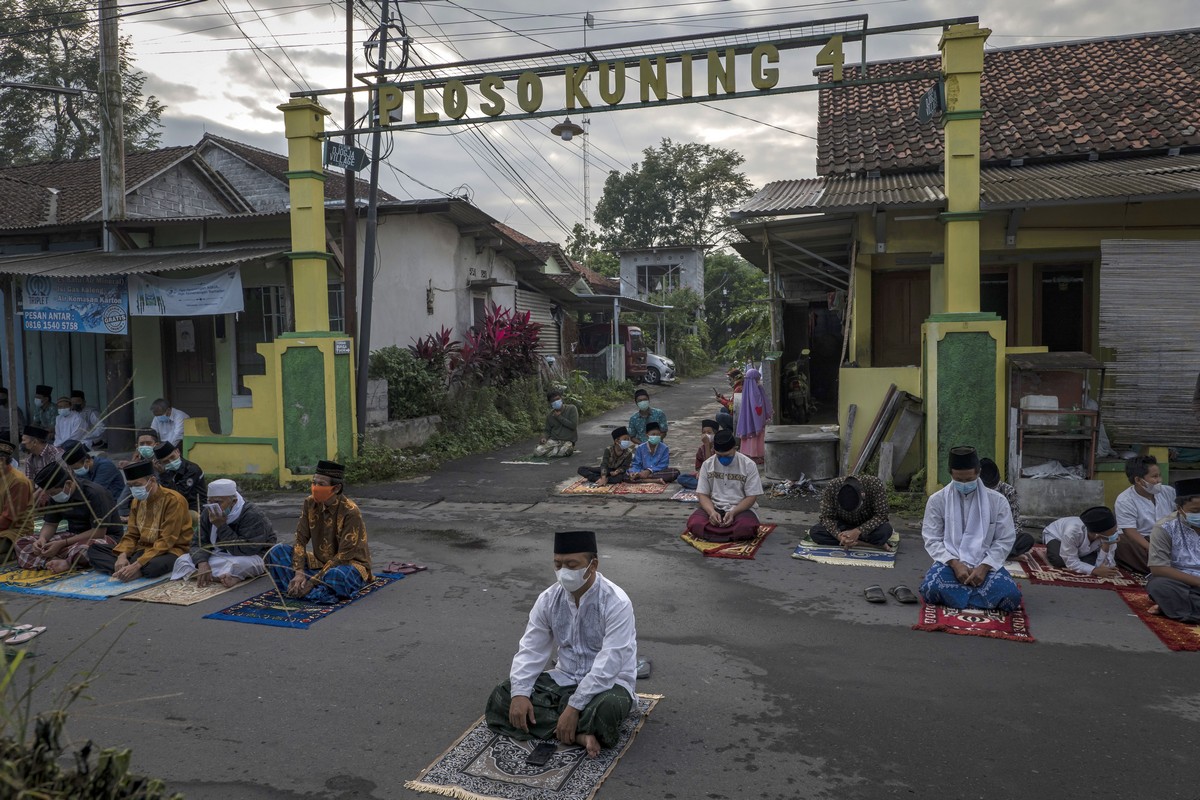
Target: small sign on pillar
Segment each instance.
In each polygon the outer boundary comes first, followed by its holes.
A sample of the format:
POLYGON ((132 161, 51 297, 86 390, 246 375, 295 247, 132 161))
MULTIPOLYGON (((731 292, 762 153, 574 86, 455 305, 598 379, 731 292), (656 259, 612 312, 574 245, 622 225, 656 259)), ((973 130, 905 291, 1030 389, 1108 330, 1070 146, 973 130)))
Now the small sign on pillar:
POLYGON ((939 81, 921 96, 918 102, 917 117, 920 123, 927 124, 944 110, 943 83, 939 81))

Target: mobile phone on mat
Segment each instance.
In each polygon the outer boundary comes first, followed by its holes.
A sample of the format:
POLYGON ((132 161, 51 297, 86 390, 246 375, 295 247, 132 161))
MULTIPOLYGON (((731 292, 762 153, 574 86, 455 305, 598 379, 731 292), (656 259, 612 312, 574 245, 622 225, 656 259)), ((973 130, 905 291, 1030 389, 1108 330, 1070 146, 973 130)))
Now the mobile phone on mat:
POLYGON ((552 742, 540 742, 533 750, 526 759, 526 764, 533 766, 545 766, 557 749, 557 745, 552 742))

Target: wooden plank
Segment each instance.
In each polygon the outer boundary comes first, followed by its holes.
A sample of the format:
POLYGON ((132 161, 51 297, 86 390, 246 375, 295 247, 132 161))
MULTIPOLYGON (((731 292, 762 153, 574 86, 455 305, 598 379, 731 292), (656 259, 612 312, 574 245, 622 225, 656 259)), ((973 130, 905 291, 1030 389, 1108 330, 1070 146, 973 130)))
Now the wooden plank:
POLYGON ((879 465, 878 476, 885 486, 893 485, 893 475, 894 445, 890 442, 884 441, 879 446, 879 465))
POLYGON ((844 476, 848 473, 849 466, 852 437, 857 411, 857 404, 850 404, 848 410, 846 428, 842 445, 841 464, 840 475, 844 476))
POLYGON ((893 444, 894 457, 891 465, 892 473, 896 473, 915 440, 924 422, 924 416, 921 399, 917 398, 906 392, 902 392, 902 400, 897 419, 885 442, 893 444))
POLYGON ((875 453, 884 436, 890 427, 900 404, 901 398, 904 393, 896 391, 892 391, 881 409, 879 417, 869 436, 859 457, 859 461, 856 465, 855 473, 861 472, 875 453))
POLYGON ((890 384, 884 396, 879 410, 867 431, 862 447, 855 462, 853 474, 860 472, 870 455, 865 455, 873 446, 871 440, 876 431, 893 395, 897 392, 895 384, 890 384))

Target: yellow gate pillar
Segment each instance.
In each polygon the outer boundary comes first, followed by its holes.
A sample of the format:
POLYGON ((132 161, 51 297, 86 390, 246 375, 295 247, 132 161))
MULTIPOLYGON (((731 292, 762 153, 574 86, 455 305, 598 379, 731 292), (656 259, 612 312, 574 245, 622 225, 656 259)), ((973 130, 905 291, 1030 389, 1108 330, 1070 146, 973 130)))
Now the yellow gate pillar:
POLYGON ((1005 458, 1004 346, 1006 339, 1006 323, 992 313, 980 313, 980 162, 981 76, 984 64, 983 44, 991 31, 974 23, 948 27, 939 42, 945 86, 944 137, 944 179, 947 209, 939 218, 945 224, 943 282, 931 282, 931 307, 942 311, 929 317, 923 328, 923 379, 926 402, 926 491, 934 492, 948 481, 947 450, 954 445, 975 445, 982 456, 991 456, 1003 470, 1005 458))

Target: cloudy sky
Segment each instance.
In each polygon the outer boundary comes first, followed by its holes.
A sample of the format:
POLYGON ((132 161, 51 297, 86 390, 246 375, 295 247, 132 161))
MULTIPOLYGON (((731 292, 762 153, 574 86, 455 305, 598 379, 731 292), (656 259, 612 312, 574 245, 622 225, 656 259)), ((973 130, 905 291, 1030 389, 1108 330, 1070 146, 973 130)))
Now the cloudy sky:
MULTIPOLYGON (((872 27, 974 15, 992 31, 989 48, 1200 26, 1200 4, 1192 0, 1021 0, 662 0, 616 0, 603 4, 581 0, 401 0, 392 7, 402 10, 417 63, 435 63, 578 47, 584 42, 584 14, 595 16, 586 41, 592 46, 867 13, 872 27)), ((344 86, 345 0, 204 0, 188 7, 132 17, 122 22, 122 33, 132 36, 136 66, 149 75, 147 89, 166 103, 164 145, 191 144, 207 130, 281 153, 285 150, 279 106, 294 91, 344 86)), ((579 137, 569 144, 550 135, 553 118, 391 134, 390 154, 382 171, 382 187, 401 197, 427 198, 466 192, 482 210, 538 239, 564 241, 567 229, 584 218, 584 159, 579 137)), ((756 187, 774 179, 812 176, 815 170, 816 94, 802 93, 739 101, 593 114, 589 128, 590 202, 595 205, 609 170, 625 170, 664 137, 734 148, 746 157, 745 170, 756 187)), ((871 37, 866 55, 872 60, 935 53, 938 30, 871 37)), ((783 56, 781 83, 810 83, 816 48, 783 56)), ((362 4, 356 29, 356 71, 367 70, 362 46, 373 29, 365 20, 378 13, 378 0, 362 4)), ((342 128, 342 98, 329 97, 330 129, 342 128)), ((561 80, 556 90, 548 86, 546 108, 561 107, 561 80)), ((848 46, 847 60, 859 58, 858 44, 848 46)), ((360 95, 358 114, 365 112, 365 95, 360 95)))

